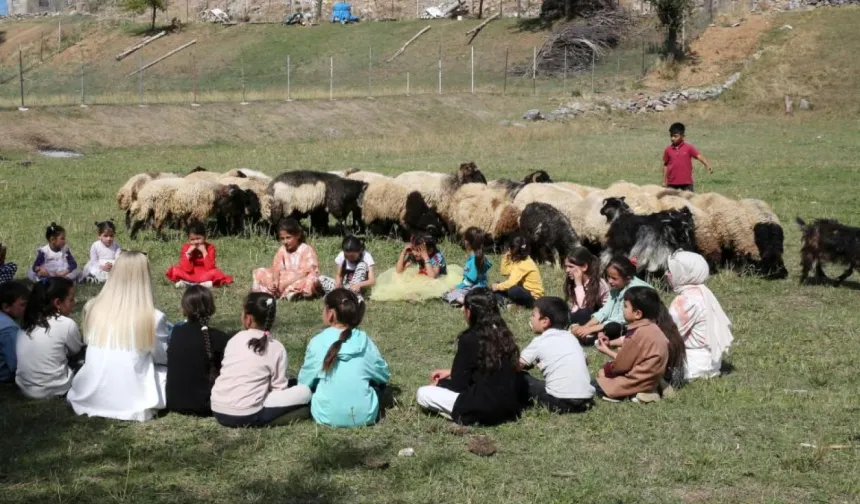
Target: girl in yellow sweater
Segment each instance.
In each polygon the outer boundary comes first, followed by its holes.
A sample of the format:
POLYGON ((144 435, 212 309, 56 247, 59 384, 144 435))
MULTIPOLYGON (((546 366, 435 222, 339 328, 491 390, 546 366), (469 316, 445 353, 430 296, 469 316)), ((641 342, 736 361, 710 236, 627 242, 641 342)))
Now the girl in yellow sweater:
POLYGON ((534 305, 535 300, 543 296, 543 287, 541 277, 536 265, 530 257, 530 247, 524 236, 517 235, 510 241, 508 250, 502 258, 501 269, 502 275, 509 276, 507 280, 501 283, 494 284, 492 287, 498 303, 502 306, 512 303, 531 309, 534 305))

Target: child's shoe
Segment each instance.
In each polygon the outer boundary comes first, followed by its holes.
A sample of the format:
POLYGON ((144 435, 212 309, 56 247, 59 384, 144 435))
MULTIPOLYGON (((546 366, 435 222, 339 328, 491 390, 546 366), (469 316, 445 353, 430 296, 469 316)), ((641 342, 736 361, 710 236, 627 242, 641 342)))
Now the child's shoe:
POLYGON ((175 288, 180 289, 186 287, 187 287, 188 284, 189 283, 183 280, 179 280, 174 284, 175 286, 175 288))
POLYGON ((206 281, 199 284, 199 285, 209 289, 213 288, 213 282, 211 281, 206 281))
POLYGON ((653 392, 648 393, 644 392, 636 394, 632 401, 632 402, 641 403, 647 403, 658 402, 661 398, 659 393, 653 392))

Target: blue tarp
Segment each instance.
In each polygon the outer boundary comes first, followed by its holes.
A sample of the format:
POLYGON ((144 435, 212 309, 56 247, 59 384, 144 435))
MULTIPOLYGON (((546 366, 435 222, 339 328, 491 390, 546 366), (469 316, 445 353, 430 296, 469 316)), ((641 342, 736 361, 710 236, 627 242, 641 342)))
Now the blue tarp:
POLYGON ((8 0, 0 0, 0 16, 7 16, 8 14, 8 3, 7 5, 8 0))
POLYGON ((337 22, 344 23, 355 22, 360 21, 358 17, 352 15, 351 10, 351 4, 343 2, 339 2, 334 4, 333 3, 331 21, 333 23, 337 22))

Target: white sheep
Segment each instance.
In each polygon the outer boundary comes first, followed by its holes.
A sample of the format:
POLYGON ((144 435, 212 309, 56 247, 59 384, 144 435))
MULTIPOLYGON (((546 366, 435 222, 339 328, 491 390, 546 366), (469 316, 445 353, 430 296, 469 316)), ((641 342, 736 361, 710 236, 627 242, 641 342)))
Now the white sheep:
POLYGON ((598 190, 590 193, 576 204, 570 217, 571 223, 574 229, 582 240, 594 245, 602 245, 606 239, 606 234, 609 229, 609 223, 606 217, 600 213, 604 201, 607 197, 603 191, 598 190))
POLYGON ((418 191, 430 207, 433 208, 448 221, 447 210, 448 198, 462 185, 468 183, 479 183, 486 184, 486 179, 478 168, 473 162, 461 164, 457 172, 449 174, 423 171, 404 172, 395 177, 395 181, 405 186, 412 191, 418 191))
POLYGON ((555 182, 557 183, 549 184, 557 187, 572 191, 576 193, 583 198, 592 192, 599 191, 599 189, 594 187, 582 185, 570 182, 555 182))
POLYGON ((262 172, 257 171, 246 168, 238 168, 236 169, 232 169, 227 171, 224 175, 230 177, 243 178, 254 179, 268 183, 272 180, 272 177, 262 172))
POLYGON ((522 211, 529 203, 545 203, 550 205, 558 210, 569 219, 572 218, 577 209, 577 205, 584 199, 577 193, 556 184, 529 184, 522 188, 515 198, 513 203, 522 211))
POLYGON ((492 239, 499 240, 518 229, 520 209, 508 201, 507 194, 496 189, 488 188, 486 184, 471 183, 462 185, 452 196, 448 208, 450 219, 454 224, 458 234, 462 234, 470 227, 476 227, 480 229, 492 239))
POLYGON ((195 170, 186 175, 183 179, 190 181, 200 181, 200 180, 212 182, 217 183, 219 178, 225 175, 221 173, 208 171, 204 169, 195 169, 195 170))
POLYGON ((164 225, 171 216, 170 211, 170 201, 174 193, 186 183, 185 179, 176 177, 151 180, 141 188, 136 199, 131 205, 130 214, 132 222, 131 231, 131 238, 135 239, 140 229, 151 219, 156 232, 160 236, 164 225))

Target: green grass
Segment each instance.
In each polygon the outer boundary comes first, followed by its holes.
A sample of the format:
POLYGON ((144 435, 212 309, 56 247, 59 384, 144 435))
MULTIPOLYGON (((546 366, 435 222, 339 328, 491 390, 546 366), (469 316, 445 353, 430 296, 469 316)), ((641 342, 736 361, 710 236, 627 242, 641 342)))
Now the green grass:
MULTIPOLYGON (((515 424, 471 430, 494 438, 500 453, 483 459, 466 451, 467 437, 451 434, 448 422, 419 413, 413 395, 432 369, 449 365, 453 356, 452 341, 463 325, 461 313, 438 303, 371 303, 363 326, 374 339, 391 366, 398 404, 378 426, 353 430, 332 430, 307 422, 288 427, 257 430, 226 430, 210 419, 192 419, 171 414, 149 423, 136 424, 75 417, 64 401, 29 402, 12 387, 0 389, 0 478, 3 502, 293 502, 297 503, 554 502, 858 502, 860 451, 802 447, 860 443, 858 415, 858 283, 835 288, 797 285, 799 236, 792 217, 833 217, 860 225, 860 206, 856 202, 858 126, 854 119, 769 122, 739 118, 705 119, 682 113, 691 139, 715 164, 713 177, 697 173, 697 188, 736 197, 759 197, 771 203, 784 222, 790 280, 771 282, 723 271, 709 283, 735 324, 730 373, 714 381, 689 384, 674 401, 648 405, 602 403, 584 416, 560 416, 533 409, 515 424), (361 462, 369 456, 391 461, 389 470, 366 469, 361 462), (414 458, 397 458, 398 449, 414 447, 414 458)), ((82 262, 95 236, 92 221, 119 216, 112 196, 128 175, 148 170, 186 171, 197 164, 221 171, 243 165, 273 173, 300 167, 331 171, 352 166, 389 173, 410 169, 451 170, 461 161, 473 158, 489 177, 518 176, 537 168, 547 169, 554 178, 604 186, 619 179, 642 183, 659 181, 659 155, 666 142, 665 119, 638 118, 523 128, 449 128, 439 133, 290 143, 88 151, 85 158, 69 160, 36 159, 28 169, 17 165, 22 153, 4 153, 14 159, 0 164, 3 215, 0 238, 23 269, 32 260, 45 226, 52 219, 66 226, 71 247, 82 262)), ((237 331, 241 299, 249 287, 252 268, 268 264, 278 245, 268 237, 215 238, 221 268, 236 276, 236 284, 217 292, 218 313, 212 325, 237 331)), ((280 305, 275 334, 289 352, 289 372, 298 371, 306 343, 321 327, 319 301, 280 305)), ((177 321, 180 295, 161 275, 177 258, 181 236, 162 244, 146 232, 136 244, 121 230, 119 244, 146 250, 151 258, 157 306, 177 321)), ((392 267, 400 244, 374 239, 367 243, 382 270, 392 267)), ((326 273, 331 273, 339 239, 312 237, 326 273)), ((530 340, 526 311, 505 314, 521 346, 530 340)), ((548 293, 560 294, 561 272, 542 268, 548 293)), ((453 243, 441 245, 451 262, 462 262, 463 254, 453 243)), ((589 348, 589 366, 595 371, 604 359, 589 348)), ((80 305, 97 292, 93 286, 81 286, 80 305)))

